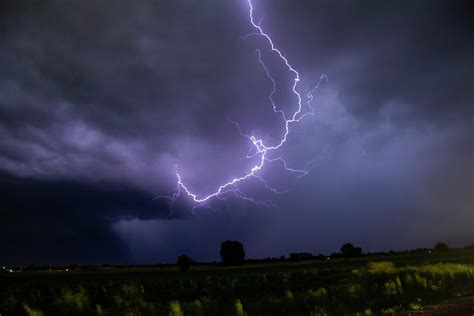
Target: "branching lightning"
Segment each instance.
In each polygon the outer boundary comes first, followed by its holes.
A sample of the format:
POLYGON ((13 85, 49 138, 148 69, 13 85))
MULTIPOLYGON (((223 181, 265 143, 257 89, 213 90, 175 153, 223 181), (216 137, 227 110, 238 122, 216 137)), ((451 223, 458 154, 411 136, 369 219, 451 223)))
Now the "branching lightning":
POLYGON ((274 193, 281 193, 288 192, 278 190, 270 186, 262 177, 258 172, 264 167, 265 163, 280 162, 285 170, 296 174, 300 177, 308 174, 309 167, 312 162, 307 163, 304 169, 300 169, 290 168, 286 160, 281 156, 274 158, 270 157, 271 153, 282 147, 285 143, 290 133, 290 126, 298 122, 308 115, 313 115, 314 111, 311 103, 314 98, 313 94, 320 85, 323 80, 327 80, 327 76, 323 74, 316 86, 307 93, 304 101, 302 95, 299 91, 298 86, 300 82, 300 74, 290 63, 284 55, 275 45, 272 39, 254 19, 254 8, 251 0, 247 0, 248 7, 249 21, 254 31, 245 37, 258 36, 263 38, 268 44, 270 48, 269 52, 276 54, 286 67, 293 78, 293 82, 291 88, 291 92, 296 99, 296 108, 291 115, 285 114, 283 110, 279 109, 274 99, 277 87, 275 79, 273 78, 269 69, 263 60, 261 51, 257 48, 256 53, 259 62, 272 84, 272 90, 268 97, 273 109, 274 113, 281 115, 284 128, 280 140, 275 144, 268 144, 261 138, 243 133, 238 123, 233 121, 241 135, 246 138, 251 142, 252 148, 248 153, 246 158, 251 158, 258 157, 258 162, 249 170, 241 176, 233 179, 219 186, 214 192, 207 195, 198 195, 185 184, 177 166, 176 165, 177 189, 171 196, 164 197, 170 200, 171 208, 183 192, 194 201, 194 208, 203 206, 213 198, 223 200, 228 193, 240 199, 247 200, 260 205, 270 206, 274 206, 274 203, 270 201, 259 201, 241 191, 238 187, 239 183, 249 179, 254 178, 263 183, 264 187, 274 193), (308 106, 308 111, 303 111, 303 101, 308 106))

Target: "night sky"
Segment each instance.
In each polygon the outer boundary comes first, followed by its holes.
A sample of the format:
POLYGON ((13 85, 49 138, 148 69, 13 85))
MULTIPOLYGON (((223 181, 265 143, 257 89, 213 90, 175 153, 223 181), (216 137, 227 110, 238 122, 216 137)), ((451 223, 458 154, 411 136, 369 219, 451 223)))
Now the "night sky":
POLYGON ((255 31, 249 20, 249 8, 246 0, 142 0, 134 1, 24 0, 0 2, 0 264, 78 264, 172 262, 183 252, 200 261, 218 260, 220 242, 227 239, 243 241, 248 258, 286 255, 293 252, 331 253, 349 241, 370 252, 433 246, 439 240, 455 247, 474 243, 473 86, 474 57, 471 1, 406 1, 253 0, 255 18, 300 75, 298 90, 304 98, 325 73, 328 77, 314 93, 314 114, 291 126, 287 142, 272 156, 285 158, 290 168, 309 168, 306 177, 284 171, 281 161, 266 164, 258 174, 272 187, 286 193, 272 193, 255 177, 238 184, 239 196, 231 192, 197 207, 187 195, 182 193, 171 208, 167 197, 177 192, 176 165, 184 183, 201 197, 214 192, 220 185, 247 172, 255 164, 249 140, 241 135, 233 122, 239 122, 242 134, 255 135, 271 145, 279 141, 284 130, 281 117, 273 111, 268 97, 273 87, 258 59, 257 48, 276 82, 275 104, 286 113, 294 113, 297 103, 290 89, 294 78, 262 36, 245 36, 255 31))

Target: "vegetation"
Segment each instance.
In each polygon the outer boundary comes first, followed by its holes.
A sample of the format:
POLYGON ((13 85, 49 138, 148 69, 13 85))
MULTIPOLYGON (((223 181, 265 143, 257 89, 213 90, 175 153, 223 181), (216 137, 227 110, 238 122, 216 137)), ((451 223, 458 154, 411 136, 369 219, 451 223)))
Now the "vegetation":
POLYGON ((222 241, 221 246, 220 255, 222 259, 223 264, 228 265, 243 265, 245 257, 245 253, 243 245, 238 241, 231 241, 227 240, 223 242, 222 241))
POLYGON ((188 271, 193 263, 193 260, 189 257, 185 255, 182 255, 178 257, 177 261, 177 265, 180 270, 180 271, 184 272, 188 271))
POLYGON ((439 242, 436 244, 434 249, 437 251, 448 251, 449 249, 449 248, 447 244, 442 242, 439 242))
POLYGON ((397 311, 422 309, 425 305, 444 301, 449 298, 474 295, 474 249, 452 249, 447 252, 431 252, 401 253, 334 259, 288 260, 273 262, 247 263, 236 268, 218 264, 196 264, 188 273, 180 273, 178 266, 104 267, 78 267, 72 271, 28 271, 0 274, 0 311, 3 315, 190 315, 391 315, 397 311))
POLYGON ((353 247, 355 246, 350 243, 344 243, 346 244, 342 245, 340 249, 343 256, 347 258, 353 257, 357 257, 361 255, 362 253, 362 248, 358 247, 353 247))

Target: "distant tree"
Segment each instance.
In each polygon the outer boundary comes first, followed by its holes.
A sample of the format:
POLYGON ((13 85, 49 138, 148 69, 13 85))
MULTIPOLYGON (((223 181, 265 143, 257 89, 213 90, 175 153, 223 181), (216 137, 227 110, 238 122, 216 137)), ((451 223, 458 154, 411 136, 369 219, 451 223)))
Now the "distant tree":
POLYGON ((409 252, 412 254, 425 254, 430 252, 431 250, 432 249, 424 248, 417 248, 415 249, 411 249, 409 252))
POLYGON ((227 240, 221 243, 220 254, 222 261, 225 265, 243 265, 245 257, 245 253, 243 245, 238 241, 231 241, 227 240))
POLYGON ((318 254, 318 255, 314 257, 314 258, 318 260, 322 260, 328 258, 326 256, 322 254, 318 254))
POLYGON ((438 244, 437 242, 434 249, 437 251, 448 251, 449 249, 448 245, 447 244, 442 242, 438 242, 438 244))
POLYGON ((361 255, 362 253, 362 249, 359 247, 355 247, 350 243, 344 243, 346 244, 342 245, 340 249, 343 256, 346 257, 356 257, 361 255))
POLYGON ((313 258, 313 255, 311 253, 305 252, 301 252, 299 253, 290 253, 289 259, 292 260, 309 260, 313 258))
POLYGON ((180 270, 180 271, 184 272, 188 271, 193 263, 193 260, 189 257, 186 255, 180 255, 177 260, 177 265, 180 270))
POLYGON ((330 258, 341 258, 342 256, 343 255, 339 252, 333 252, 330 256, 330 258))

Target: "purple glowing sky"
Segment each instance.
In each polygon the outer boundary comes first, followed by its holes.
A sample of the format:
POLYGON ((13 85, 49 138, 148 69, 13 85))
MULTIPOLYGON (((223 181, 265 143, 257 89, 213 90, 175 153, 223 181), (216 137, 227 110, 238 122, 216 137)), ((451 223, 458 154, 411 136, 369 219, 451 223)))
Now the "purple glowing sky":
POLYGON ((103 1, 85 5, 82 1, 37 1, 19 0, 0 3, 0 200, 5 207, 0 209, 0 246, 11 262, 141 262, 174 261, 177 254, 187 253, 199 260, 217 260, 219 243, 225 239, 243 240, 249 257, 276 256, 296 251, 331 252, 349 240, 371 251, 430 246, 440 239, 456 246, 472 242, 474 214, 472 210, 472 79, 471 62, 469 2, 429 1, 406 2, 366 0, 362 1, 252 1, 253 12, 246 0, 220 2, 209 0, 148 1, 103 1), (175 195, 177 186, 181 191, 170 212, 170 200, 156 197, 175 195), (241 178, 237 186, 225 184, 241 178))

